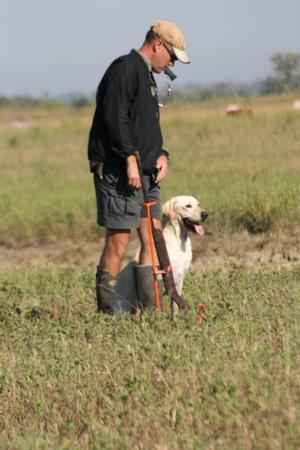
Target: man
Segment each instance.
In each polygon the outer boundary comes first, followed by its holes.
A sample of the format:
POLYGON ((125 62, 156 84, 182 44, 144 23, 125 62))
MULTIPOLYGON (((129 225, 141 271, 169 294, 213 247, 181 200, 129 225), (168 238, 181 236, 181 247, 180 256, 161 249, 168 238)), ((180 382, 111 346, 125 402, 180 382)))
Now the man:
POLYGON ((98 214, 98 224, 106 228, 105 246, 96 272, 96 290, 97 308, 99 312, 111 313, 115 295, 116 279, 120 269, 121 262, 127 248, 131 229, 137 229, 141 244, 139 263, 136 269, 137 290, 145 306, 153 304, 153 278, 151 264, 146 213, 143 203, 143 194, 141 188, 141 181, 134 152, 139 151, 143 172, 143 178, 148 190, 148 201, 157 201, 156 205, 151 210, 156 228, 161 228, 161 212, 159 183, 167 174, 169 153, 162 148, 163 143, 159 120, 160 116, 157 89, 153 73, 159 74, 178 60, 184 63, 189 63, 189 59, 185 51, 184 35, 173 23, 158 21, 151 27, 141 48, 118 58, 110 65, 103 77, 98 88, 96 98, 96 108, 89 136, 88 153, 90 168, 94 175, 98 214))

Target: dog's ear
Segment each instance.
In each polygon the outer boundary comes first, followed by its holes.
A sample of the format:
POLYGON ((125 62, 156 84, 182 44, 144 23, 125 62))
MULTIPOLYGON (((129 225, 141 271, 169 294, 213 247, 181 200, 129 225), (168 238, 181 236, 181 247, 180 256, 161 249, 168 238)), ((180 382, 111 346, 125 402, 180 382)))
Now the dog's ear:
POLYGON ((171 199, 164 203, 164 204, 162 208, 162 212, 165 217, 165 220, 163 216, 163 220, 163 221, 167 222, 168 221, 172 223, 176 220, 176 214, 174 206, 175 206, 175 203, 173 199, 171 199))

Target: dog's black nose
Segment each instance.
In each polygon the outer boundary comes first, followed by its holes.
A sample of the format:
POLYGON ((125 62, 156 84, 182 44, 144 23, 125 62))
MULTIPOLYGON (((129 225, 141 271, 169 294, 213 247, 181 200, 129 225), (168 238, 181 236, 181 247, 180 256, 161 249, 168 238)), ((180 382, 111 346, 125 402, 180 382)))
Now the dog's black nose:
POLYGON ((202 221, 205 221, 208 217, 208 213, 206 211, 202 211, 201 213, 201 217, 202 221))

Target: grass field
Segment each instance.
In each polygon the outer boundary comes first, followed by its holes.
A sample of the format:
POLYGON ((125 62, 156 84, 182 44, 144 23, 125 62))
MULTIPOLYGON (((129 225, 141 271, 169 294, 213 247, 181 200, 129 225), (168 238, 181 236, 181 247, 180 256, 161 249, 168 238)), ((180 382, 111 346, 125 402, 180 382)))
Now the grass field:
POLYGON ((227 273, 211 272, 202 277, 193 274, 187 278, 184 292, 190 306, 189 313, 172 323, 167 316, 158 317, 148 312, 137 324, 129 318, 119 320, 95 315, 91 289, 93 275, 90 271, 53 268, 4 272, 1 276, 1 374, 0 383, 1 401, 0 448, 51 448, 68 449, 83 448, 202 449, 299 449, 299 318, 300 266, 290 271, 249 273, 245 268, 233 268, 227 273), (200 326, 195 324, 196 315, 195 298, 207 305, 206 321, 200 326))
POLYGON ((81 251, 77 250, 59 264, 55 259, 32 264, 32 251, 41 252, 52 242, 65 253, 66 242, 99 242, 101 232, 95 224, 95 202, 92 182, 86 159, 86 140, 93 112, 92 108, 77 110, 61 106, 15 110, 7 108, 0 109, 0 251, 5 255, 10 249, 15 256, 8 264, 0 257, 0 435, 0 449, 246 449, 297 450, 300 445, 299 409, 300 371, 299 351, 300 241, 298 237, 300 210, 299 156, 300 114, 290 108, 291 98, 287 96, 251 100, 254 117, 228 118, 225 114, 225 101, 217 100, 199 104, 169 104, 161 114, 166 147, 171 151, 170 173, 162 186, 163 199, 179 194, 195 195, 210 214, 207 228, 210 233, 199 245, 201 268, 196 263, 184 283, 184 295, 189 305, 188 312, 172 323, 167 315, 146 312, 138 322, 127 316, 117 319, 95 314, 94 291, 94 265, 83 261, 81 251), (230 258, 240 247, 246 254, 252 240, 256 253, 260 253, 273 242, 285 249, 291 236, 294 253, 288 253, 286 268, 274 263, 276 257, 256 266, 230 264, 230 258), (218 270, 204 252, 205 241, 223 256, 222 270, 218 270), (199 301, 206 305, 206 319, 200 326, 195 323, 199 301), (23 263, 17 262, 18 253, 25 253, 23 263))
MULTIPOLYGON (((285 103, 281 109, 276 98, 271 105, 253 106, 254 117, 228 118, 225 114, 225 106, 216 104, 198 105, 168 105, 162 115, 162 123, 165 139, 165 147, 171 151, 170 175, 162 185, 164 200, 173 195, 186 193, 199 197, 203 206, 210 211, 210 227, 216 233, 245 229, 252 231, 264 231, 298 223, 300 215, 299 199, 300 189, 298 180, 300 167, 298 144, 300 139, 299 112, 287 109, 285 103)), ((88 171, 86 154, 87 136, 93 112, 91 108, 80 111, 61 107, 57 109, 28 110, 16 111, 1 109, 0 114, 0 153, 1 175, 0 206, 0 234, 2 243, 9 245, 26 243, 38 240, 43 241, 53 238, 75 237, 100 233, 95 226, 95 202, 91 176, 88 171), (18 122, 23 128, 16 128, 16 117, 18 122)))

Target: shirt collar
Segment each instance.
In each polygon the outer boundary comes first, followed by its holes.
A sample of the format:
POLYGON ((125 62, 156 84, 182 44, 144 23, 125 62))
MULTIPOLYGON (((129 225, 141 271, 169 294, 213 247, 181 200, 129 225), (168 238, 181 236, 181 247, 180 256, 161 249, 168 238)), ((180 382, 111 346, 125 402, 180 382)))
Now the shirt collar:
POLYGON ((138 50, 134 49, 141 57, 147 66, 150 72, 152 69, 152 67, 150 62, 148 58, 142 53, 138 50))

